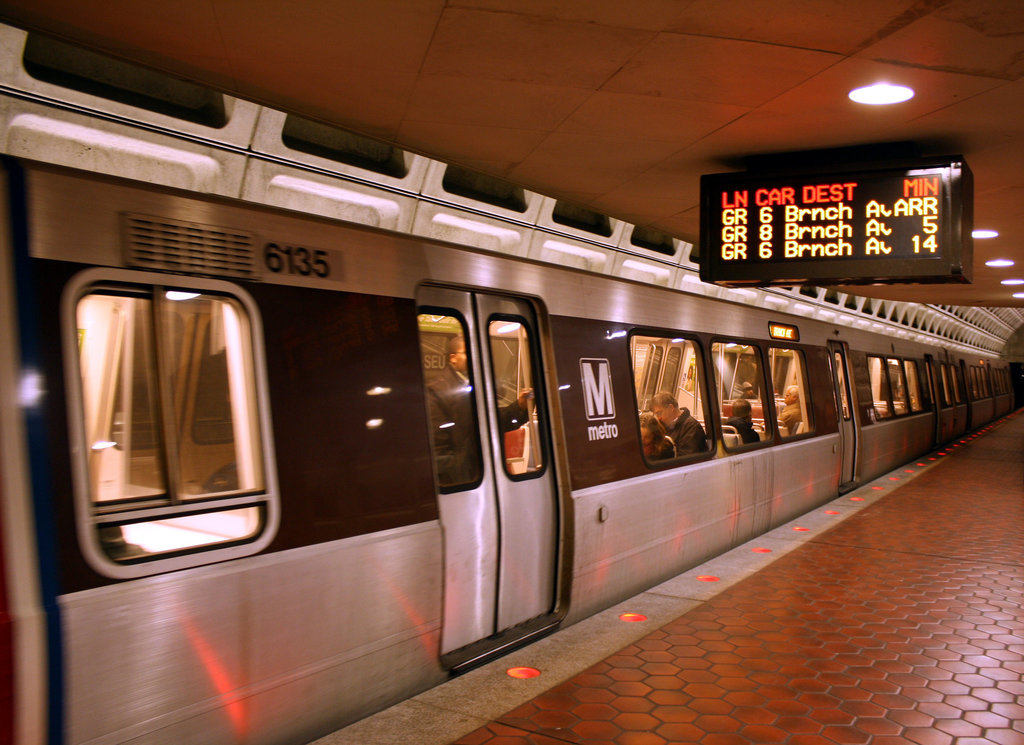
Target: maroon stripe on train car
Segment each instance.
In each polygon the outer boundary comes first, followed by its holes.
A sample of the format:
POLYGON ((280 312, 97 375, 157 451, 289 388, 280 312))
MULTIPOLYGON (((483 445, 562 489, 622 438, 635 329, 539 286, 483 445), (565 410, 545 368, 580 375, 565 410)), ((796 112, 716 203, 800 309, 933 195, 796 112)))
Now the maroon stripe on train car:
POLYGON ((614 334, 625 331, 627 327, 607 322, 555 316, 550 320, 560 394, 565 436, 573 490, 641 475, 650 472, 642 458, 628 336, 614 334), (587 386, 611 384, 613 408, 588 406, 587 386), (592 376, 590 381, 583 380, 586 375, 592 376))
POLYGON ((410 299, 265 284, 249 284, 244 287, 255 298, 262 315, 281 506, 281 529, 269 550, 281 550, 395 528, 437 519, 437 503, 432 472, 415 303, 410 299), (367 391, 379 387, 390 389, 389 395, 367 396, 367 391), (384 420, 378 429, 367 429, 368 420, 384 420))

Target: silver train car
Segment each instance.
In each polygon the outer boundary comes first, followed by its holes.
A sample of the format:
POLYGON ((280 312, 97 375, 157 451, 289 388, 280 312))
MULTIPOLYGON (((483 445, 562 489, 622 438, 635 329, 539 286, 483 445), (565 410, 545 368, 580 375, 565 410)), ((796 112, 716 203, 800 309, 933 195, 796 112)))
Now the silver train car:
POLYGON ((171 742, 302 743, 442 681, 447 675, 613 604, 835 497, 840 492, 1012 410, 1008 368, 999 362, 762 309, 281 210, 35 163, 7 160, 3 169, 2 358, 3 641, 2 685, 9 695, 8 732, 20 742, 115 743, 171 742), (690 450, 658 451, 666 430, 647 423, 666 409, 698 433, 690 450))
POLYGON ((733 292, 698 284, 690 247, 450 167, 216 94, 0 25, 2 164, 0 202, 0 743, 304 743, 643 590, 1013 409, 1008 371, 989 332, 942 309, 900 307, 804 288, 787 293, 733 292))

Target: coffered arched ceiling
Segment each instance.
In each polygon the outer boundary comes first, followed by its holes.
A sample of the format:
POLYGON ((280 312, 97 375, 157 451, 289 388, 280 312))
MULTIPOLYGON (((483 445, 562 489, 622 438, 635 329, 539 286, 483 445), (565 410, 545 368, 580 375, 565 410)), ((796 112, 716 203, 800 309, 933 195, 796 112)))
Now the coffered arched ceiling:
POLYGON ((1024 276, 1024 5, 1014 0, 648 0, 178 0, 163 3, 150 0, 0 1, 0 19, 219 88, 233 95, 354 130, 436 158, 495 175, 522 186, 696 243, 700 174, 736 169, 750 155, 910 140, 926 155, 963 154, 975 175, 975 225, 998 230, 999 238, 975 242, 974 284, 860 287, 859 295, 937 304, 1024 307, 1000 280, 1024 276), (846 98, 851 87, 882 80, 909 85, 917 94, 905 104, 867 108, 846 98), (983 262, 1000 256, 1017 260, 1013 269, 989 269, 983 262))

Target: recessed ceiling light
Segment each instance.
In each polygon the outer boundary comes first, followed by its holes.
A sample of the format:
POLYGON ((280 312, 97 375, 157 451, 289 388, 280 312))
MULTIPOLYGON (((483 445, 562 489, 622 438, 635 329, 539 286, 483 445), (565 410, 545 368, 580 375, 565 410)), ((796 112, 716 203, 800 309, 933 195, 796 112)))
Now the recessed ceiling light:
POLYGON ((1013 293, 1012 297, 1017 298, 1019 299, 1024 298, 1024 292, 1016 292, 1018 293, 1013 293))
POLYGON ((1006 285, 1024 285, 1024 279, 1005 279, 1001 281, 1001 284, 1006 285))
POLYGON ((908 100, 914 96, 914 91, 910 88, 905 86, 886 83, 878 83, 854 89, 849 92, 849 98, 855 102, 872 105, 884 105, 898 103, 908 100))
POLYGON ((993 259, 985 262, 986 266, 999 268, 1004 267, 1008 267, 1016 265, 1013 260, 1005 259, 993 259))
POLYGON ((972 230, 972 237, 976 239, 980 239, 993 238, 999 236, 998 232, 994 230, 982 229, 972 230))

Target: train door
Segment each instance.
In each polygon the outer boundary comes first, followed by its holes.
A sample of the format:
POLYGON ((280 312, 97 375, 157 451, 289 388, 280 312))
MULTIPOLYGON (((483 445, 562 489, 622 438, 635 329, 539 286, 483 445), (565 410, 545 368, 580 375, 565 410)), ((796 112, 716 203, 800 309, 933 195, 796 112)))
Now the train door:
POLYGON ((841 470, 839 483, 840 491, 852 484, 855 477, 857 434, 856 420, 853 414, 853 403, 850 382, 850 371, 846 344, 842 342, 829 342, 835 392, 839 415, 840 446, 842 451, 841 470))
POLYGON ((973 398, 969 383, 970 382, 967 365, 965 361, 961 360, 958 366, 954 366, 954 373, 957 379, 958 387, 962 397, 961 399, 965 406, 965 431, 971 431, 973 424, 973 398))
POLYGON ((557 492, 535 310, 530 302, 520 298, 438 288, 423 288, 419 294, 419 328, 444 546, 445 578, 441 658, 449 668, 465 665, 540 632, 554 623, 558 546, 557 492))
POLYGON ((935 443, 940 444, 948 439, 947 432, 953 421, 953 416, 949 409, 948 392, 943 389, 943 383, 940 378, 940 368, 931 354, 926 354, 924 358, 926 375, 929 395, 932 403, 935 420, 935 443))

